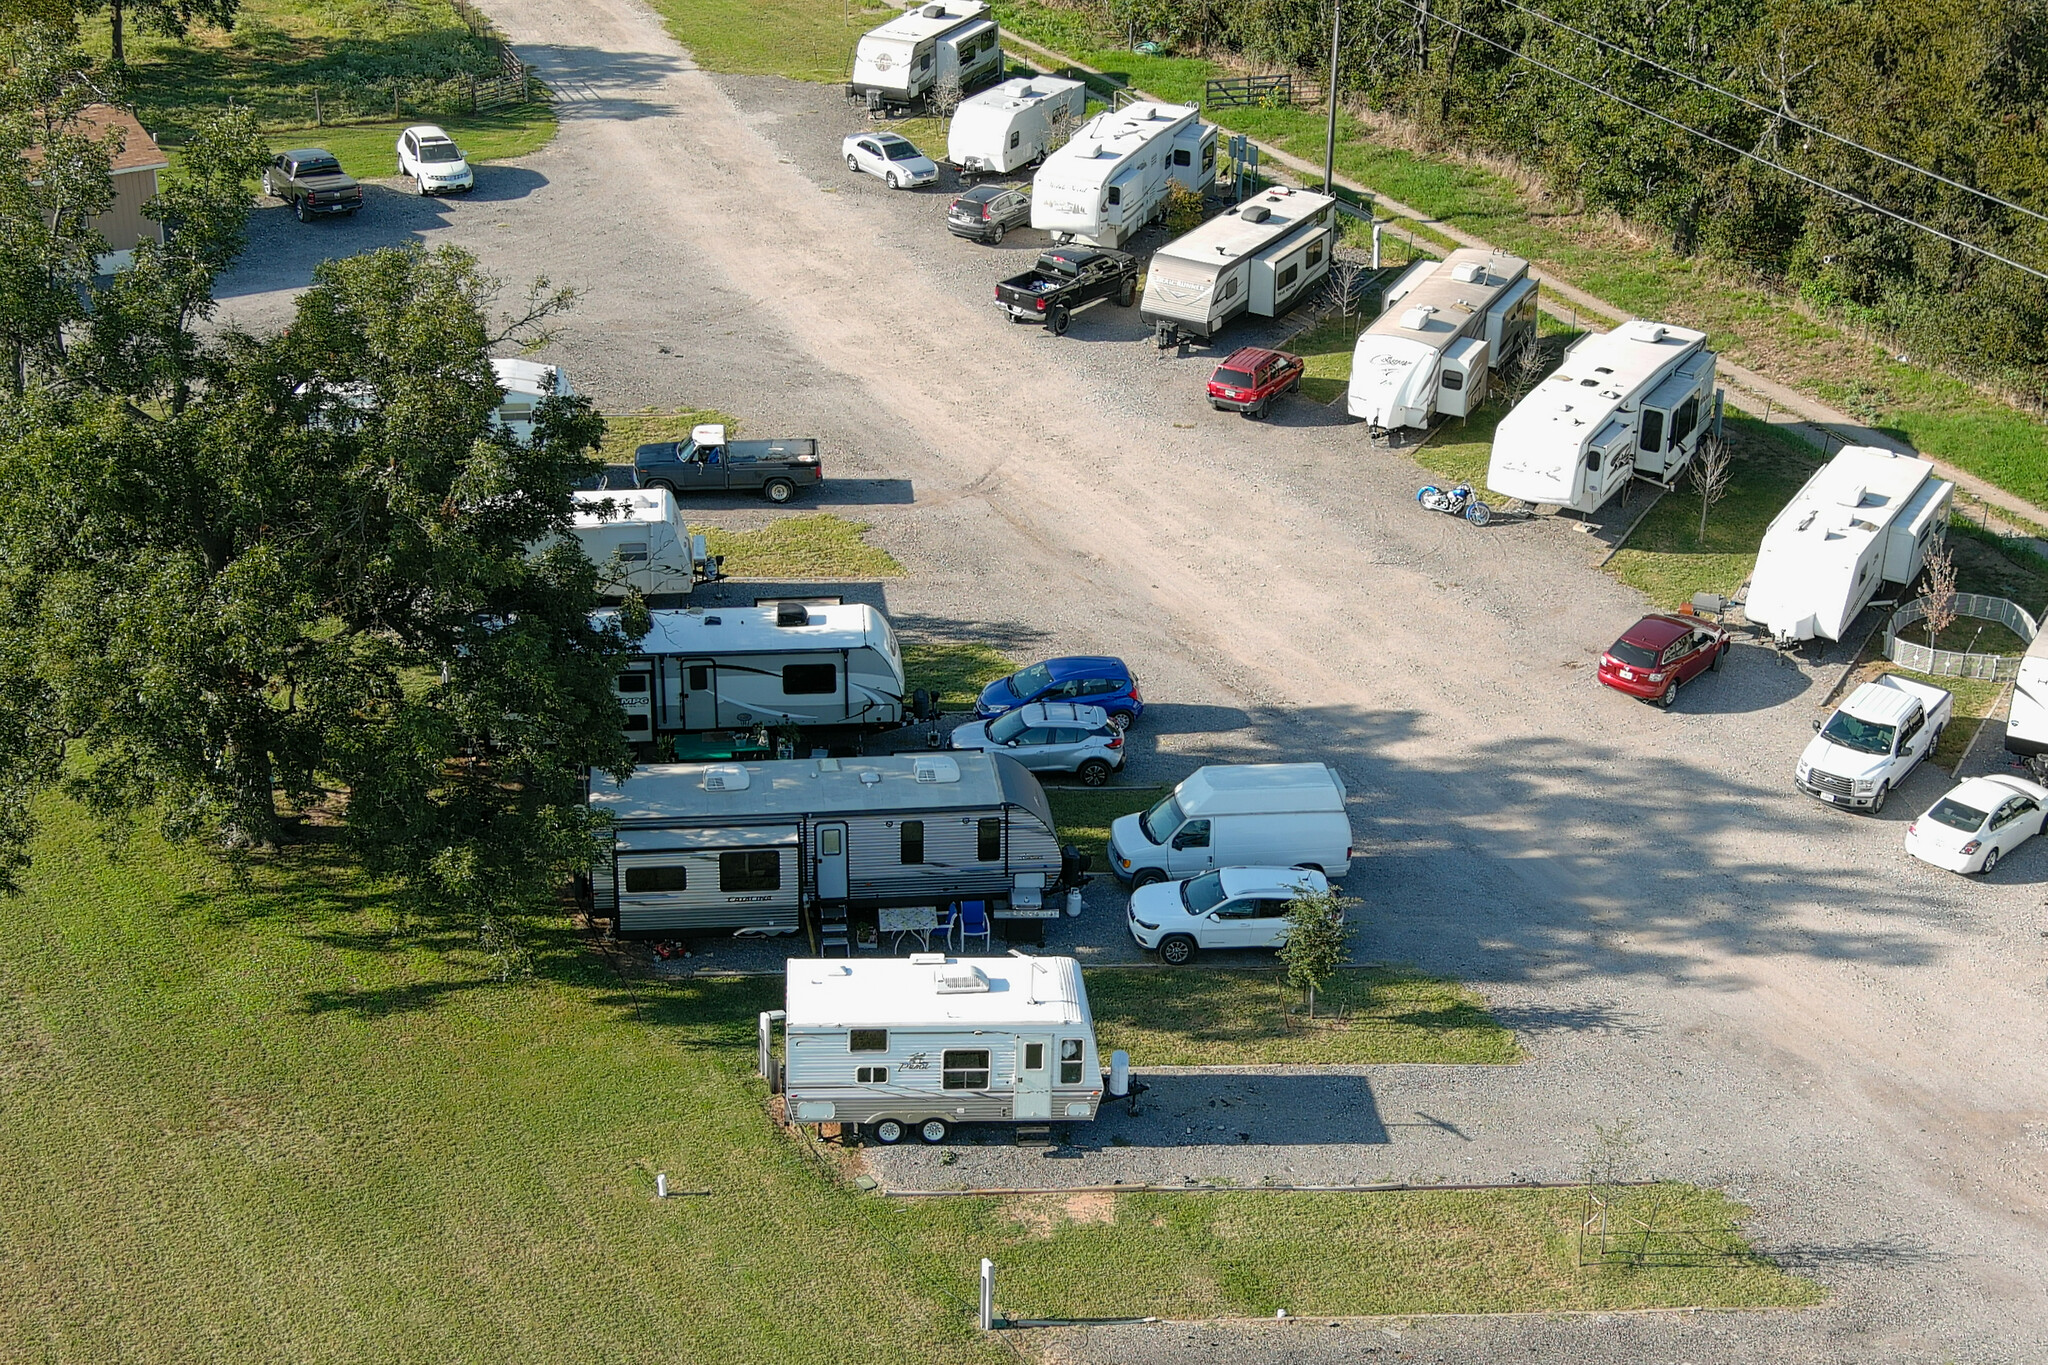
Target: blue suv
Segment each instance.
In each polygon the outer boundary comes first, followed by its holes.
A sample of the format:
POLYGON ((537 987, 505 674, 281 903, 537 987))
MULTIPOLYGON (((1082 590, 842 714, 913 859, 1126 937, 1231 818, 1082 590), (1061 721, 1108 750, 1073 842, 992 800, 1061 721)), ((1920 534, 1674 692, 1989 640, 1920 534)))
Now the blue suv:
POLYGON ((976 716, 988 719, 1033 702, 1072 702, 1102 708, 1119 729, 1128 728, 1143 713, 1144 706, 1137 682, 1122 660, 1105 657, 1066 657, 1038 662, 987 685, 976 699, 976 716))

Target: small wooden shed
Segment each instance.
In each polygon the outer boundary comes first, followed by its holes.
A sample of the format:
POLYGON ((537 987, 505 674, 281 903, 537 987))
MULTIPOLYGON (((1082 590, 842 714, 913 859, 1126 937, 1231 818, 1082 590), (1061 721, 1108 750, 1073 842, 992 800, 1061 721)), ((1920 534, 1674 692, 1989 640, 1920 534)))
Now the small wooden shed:
POLYGON ((111 105, 95 104, 84 107, 79 117, 85 130, 103 138, 118 130, 123 144, 111 163, 115 200, 111 210, 95 219, 92 226, 107 239, 110 249, 97 262, 100 272, 111 273, 131 267, 135 247, 145 240, 163 243, 163 226, 146 215, 145 208, 158 192, 158 173, 170 164, 156 142, 129 111, 111 105))

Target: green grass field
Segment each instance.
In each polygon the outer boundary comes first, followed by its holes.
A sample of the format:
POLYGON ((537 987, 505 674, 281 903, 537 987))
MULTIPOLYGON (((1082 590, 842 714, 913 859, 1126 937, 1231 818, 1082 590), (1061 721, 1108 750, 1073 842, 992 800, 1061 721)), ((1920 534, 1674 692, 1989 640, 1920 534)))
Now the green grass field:
POLYGON ((897 11, 874 0, 708 0, 655 0, 654 6, 677 39, 704 68, 741 74, 776 75, 822 83, 845 82, 850 74, 854 49, 860 36, 897 11))
MULTIPOLYGON (((1080 1206, 986 1199, 886 1203, 832 1179, 769 1123, 752 1069, 754 1013, 776 998, 774 979, 624 984, 563 927, 532 931, 533 977, 501 984, 463 926, 401 925, 380 893, 312 846, 257 864, 247 885, 140 830, 117 849, 70 806, 51 800, 25 895, 0 922, 0 1359, 224 1360, 865 1362, 1010 1360, 970 1330, 974 1268, 983 1254, 1002 1265, 1000 1310, 1019 1315, 1354 1313, 1813 1303, 1816 1288, 1743 1254, 1648 1270, 1576 1265, 1574 1193, 1131 1196, 1080 1206), (653 1199, 654 1174, 709 1197, 653 1199)), ((1742 1211, 1711 1192, 1679 1191, 1703 1220, 1724 1221, 1742 1211)))
POLYGON ((503 161, 527 155, 546 145, 556 134, 556 120, 550 105, 536 104, 478 114, 320 127, 278 128, 265 131, 273 151, 309 146, 323 147, 338 158, 346 170, 359 178, 390 176, 396 172, 395 144, 400 131, 418 122, 436 122, 453 137, 467 159, 476 164, 503 161))
POLYGON ((725 556, 724 570, 731 577, 800 579, 819 581, 900 577, 904 567, 885 550, 864 539, 871 526, 824 512, 786 516, 755 530, 732 530, 712 524, 691 524, 691 531, 706 534, 710 554, 725 556))
POLYGON ((1046 788, 1062 845, 1072 844, 1089 856, 1091 870, 1106 877, 1109 873, 1106 848, 1112 822, 1123 815, 1146 810, 1163 798, 1167 789, 1159 786, 1113 785, 1098 789, 1058 786, 1046 788))
POLYGON ((981 690, 989 683, 1014 671, 1017 666, 1009 656, 993 647, 974 641, 927 641, 903 646, 906 685, 912 690, 929 690, 941 711, 971 711, 981 690))
POLYGON ((726 426, 730 437, 739 438, 742 425, 737 417, 715 410, 678 407, 666 410, 648 408, 626 413, 605 412, 606 432, 599 449, 601 457, 612 463, 631 463, 636 446, 644 443, 687 440, 694 425, 717 422, 726 426))

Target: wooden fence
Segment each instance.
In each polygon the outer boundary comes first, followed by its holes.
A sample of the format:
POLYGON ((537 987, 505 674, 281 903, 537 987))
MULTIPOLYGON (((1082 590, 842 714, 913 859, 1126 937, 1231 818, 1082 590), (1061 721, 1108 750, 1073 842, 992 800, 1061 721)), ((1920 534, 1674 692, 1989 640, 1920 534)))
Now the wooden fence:
POLYGON ((1292 82, 1290 73, 1274 75, 1213 79, 1206 81, 1203 104, 1207 107, 1284 107, 1292 104, 1292 82))

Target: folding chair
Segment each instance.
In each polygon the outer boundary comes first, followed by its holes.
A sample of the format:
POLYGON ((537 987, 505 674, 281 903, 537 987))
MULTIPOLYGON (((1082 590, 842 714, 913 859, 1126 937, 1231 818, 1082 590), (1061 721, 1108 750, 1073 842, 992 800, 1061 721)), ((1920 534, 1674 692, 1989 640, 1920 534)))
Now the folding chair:
POLYGON ((956 902, 954 924, 957 928, 962 952, 964 953, 966 940, 975 937, 983 938, 985 951, 989 949, 991 941, 991 927, 986 902, 978 900, 956 902))

